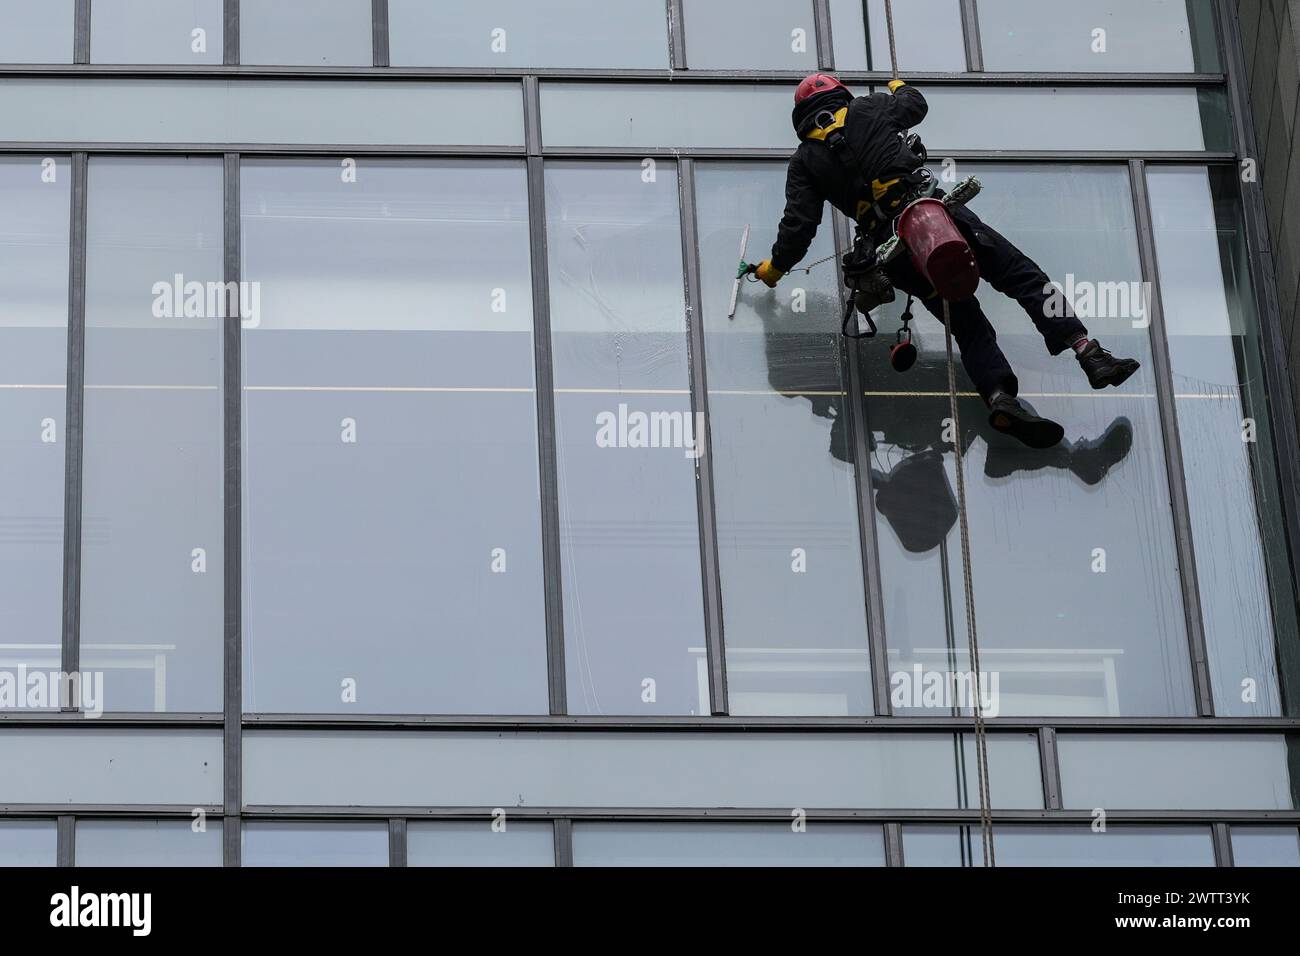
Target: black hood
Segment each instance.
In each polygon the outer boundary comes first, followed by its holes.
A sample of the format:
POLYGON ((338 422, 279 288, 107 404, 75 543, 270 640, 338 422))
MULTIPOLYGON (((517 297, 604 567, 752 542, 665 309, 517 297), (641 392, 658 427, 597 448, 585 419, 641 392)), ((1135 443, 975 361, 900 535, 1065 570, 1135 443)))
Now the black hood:
POLYGON ((814 121, 818 113, 826 110, 835 111, 849 104, 852 100, 852 95, 848 90, 841 88, 832 88, 815 94, 794 106, 791 117, 793 126, 801 141, 815 125, 814 121))

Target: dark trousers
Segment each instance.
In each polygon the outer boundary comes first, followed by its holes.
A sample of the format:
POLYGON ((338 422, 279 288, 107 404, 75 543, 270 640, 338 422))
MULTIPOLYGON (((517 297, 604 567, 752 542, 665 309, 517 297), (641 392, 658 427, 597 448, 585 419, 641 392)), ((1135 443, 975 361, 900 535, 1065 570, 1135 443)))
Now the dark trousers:
MULTIPOLYGON (((1048 277, 1037 264, 963 205, 949 211, 974 252, 981 276, 995 289, 1020 303, 1042 336, 1051 355, 1059 354, 1087 331, 1060 293, 1050 290, 1048 277), (1062 314, 1052 315, 1046 303, 1055 297, 1052 310, 1062 314)), ((976 297, 949 303, 952 329, 966 371, 979 393, 986 399, 998 388, 1013 396, 1018 392, 1018 380, 996 341, 996 332, 983 312, 976 297)), ((929 312, 942 320, 944 304, 904 250, 886 269, 896 288, 921 300, 929 312)), ((878 243, 888 237, 887 231, 874 236, 878 243)))

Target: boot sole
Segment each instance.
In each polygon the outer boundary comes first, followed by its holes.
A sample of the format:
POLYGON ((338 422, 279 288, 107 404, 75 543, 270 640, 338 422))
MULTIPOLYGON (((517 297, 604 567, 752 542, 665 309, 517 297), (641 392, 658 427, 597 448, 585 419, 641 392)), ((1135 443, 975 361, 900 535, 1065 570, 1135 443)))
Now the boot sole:
POLYGON ((1131 366, 1127 367, 1118 374, 1107 378, 1098 382, 1092 382, 1091 387, 1095 390, 1101 390, 1108 386, 1118 387, 1128 380, 1134 373, 1140 369, 1140 363, 1134 362, 1131 366))
POLYGON ((1057 423, 1043 419, 1028 421, 1017 418, 1004 412, 994 411, 989 418, 990 426, 1001 433, 1010 435, 1031 448, 1044 449, 1055 446, 1062 440, 1064 432, 1063 427, 1057 423))

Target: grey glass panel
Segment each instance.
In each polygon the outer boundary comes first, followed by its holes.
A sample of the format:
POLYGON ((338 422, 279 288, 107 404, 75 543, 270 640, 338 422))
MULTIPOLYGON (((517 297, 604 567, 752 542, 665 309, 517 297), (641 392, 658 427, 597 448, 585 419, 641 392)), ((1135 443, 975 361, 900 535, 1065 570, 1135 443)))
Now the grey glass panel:
POLYGON ((0 116, 4 117, 6 139, 18 142, 79 142, 358 145, 410 146, 461 144, 484 146, 521 146, 523 141, 522 98, 518 83, 464 83, 440 81, 377 81, 249 79, 130 79, 47 77, 6 79, 0 86, 0 116))
POLYGON ((361 159, 354 168, 337 160, 245 161, 242 172, 243 279, 255 284, 257 309, 244 320, 244 632, 246 705, 251 711, 403 713, 545 713, 547 702, 526 185, 523 165, 515 162, 409 162, 361 159))
POLYGON ((0 63, 71 63, 73 59, 75 0, 40 0, 34 3, 29 0, 0 0, 0 63))
MULTIPOLYGON (((734 319, 726 317, 742 232, 750 224, 748 259, 767 256, 784 203, 784 164, 758 164, 700 164, 697 173, 699 245, 704 277, 703 306, 730 709, 733 714, 870 714, 872 707, 855 476, 841 363, 839 306, 834 262, 789 276, 775 291, 755 283, 743 284, 734 319)), ((805 258, 808 263, 834 254, 832 230, 825 227, 805 258)), ((706 666, 701 647, 698 667, 706 666)))
POLYGON ((1064 3, 1045 3, 1040 0, 980 0, 977 7, 984 68, 991 71, 1109 72, 1205 72, 1219 70, 1212 0, 1070 0, 1064 3))
POLYGON ((133 730, 104 727, 85 729, 64 726, 55 728, 7 728, 0 736, 0 765, 7 769, 0 781, 0 804, 175 804, 191 807, 219 804, 222 797, 222 733, 184 730, 133 730))
POLYGON ((546 200, 557 439, 560 521, 569 713, 594 714, 709 713, 707 694, 701 692, 697 666, 704 641, 697 510, 694 481, 698 428, 691 414, 676 169, 669 161, 645 168, 637 161, 612 164, 547 164, 546 200))
POLYGON ((20 664, 57 671, 61 662, 65 429, 68 291, 70 164, 66 157, 0 156, 0 362, 0 547, 0 707, 59 706, 57 696, 38 701, 25 693, 14 669, 20 664))
POLYGON ((184 64, 221 64, 223 60, 223 0, 95 0, 91 5, 91 63, 184 64))
POLYGON ((1300 661, 1292 650, 1297 644, 1296 600, 1287 544, 1265 378, 1260 327, 1253 298, 1235 169, 1161 167, 1147 171, 1165 322, 1168 338, 1193 535, 1216 714, 1236 716, 1278 715, 1282 710, 1282 699, 1300 691, 1300 661), (1285 683, 1291 694, 1279 694, 1278 645, 1287 649, 1285 683))
POLYGON ((1300 830, 1295 827, 1268 827, 1232 826, 1231 831, 1233 865, 1238 867, 1275 866, 1300 867, 1300 830))
POLYGON ((241 64, 370 66, 373 61, 372 10, 371 0, 240 0, 239 15, 241 64))
POLYGON ((1294 809, 1297 805, 1296 783, 1289 773, 1288 760, 1294 762, 1297 739, 1274 735, 1241 735, 1141 734, 1118 736, 1063 733, 1058 736, 1063 805, 1067 808, 1210 810, 1294 809))
POLYGON ((684 28, 688 66, 693 69, 783 69, 813 72, 817 67, 816 34, 811 0, 683 0, 684 28))
POLYGON ((219 159, 97 157, 90 162, 88 186, 83 524, 82 529, 81 668, 104 673, 104 708, 119 711, 221 711, 223 599, 221 300, 214 292, 222 281, 222 167, 219 159))
POLYGON ((613 85, 541 82, 543 140, 548 147, 587 146, 654 148, 685 147, 732 149, 754 147, 792 148, 798 143, 789 121, 794 86, 696 84, 669 86, 661 84, 631 83, 613 85))
MULTIPOLYGON (((979 299, 1018 378, 1021 397, 1065 426, 1067 439, 1051 451, 1032 451, 990 429, 987 409, 957 367, 976 609, 986 709, 1000 715, 1192 715, 1189 661, 1163 448, 1127 171, 1124 167, 962 164, 957 173, 978 175, 985 187, 971 209, 1034 259, 1063 290, 1093 335, 1118 355, 1135 356, 1143 368, 1120 389, 1093 392, 1070 353, 1053 357, 1018 303, 984 286, 979 299)), ((943 435, 949 407, 943 326, 917 303, 913 306, 920 358, 909 372, 898 375, 886 361, 903 304, 902 295, 880 315, 881 337, 861 345, 877 513, 878 544, 890 650, 891 687, 895 713, 968 713, 964 684, 954 693, 938 693, 950 671, 968 672, 962 568, 950 436, 943 435)))
POLYGON ((477 0, 472 4, 435 4, 422 0, 389 0, 390 60, 393 66, 558 67, 572 69, 663 69, 668 67, 667 13, 663 0, 620 0, 616 10, 596 12, 588 0, 548 0, 544 5, 526 0, 477 0))
MULTIPOLYGON (((1103 831, 1094 831, 1088 826, 1003 826, 994 828, 994 845, 997 866, 1052 867, 1152 867, 1215 866, 1212 837, 1208 827, 1155 827, 1109 826, 1103 831)), ((978 827, 950 827, 904 826, 903 831, 903 858, 906 866, 983 866, 981 835, 978 827)))
POLYGON ((407 848, 409 866, 465 866, 469 867, 516 866, 549 867, 554 865, 554 831, 551 822, 523 822, 511 820, 507 816, 504 821, 505 829, 495 829, 489 820, 470 822, 412 822, 408 823, 407 848))
POLYGON ((795 866, 830 866, 853 867, 886 865, 882 829, 877 826, 811 821, 806 822, 806 829, 797 833, 787 822, 735 823, 675 823, 663 822, 575 823, 573 827, 573 857, 575 866, 675 867, 680 866, 795 866))
POLYGON ((386 822, 341 823, 337 822, 272 822, 251 821, 243 823, 241 864, 247 867, 270 866, 333 866, 382 867, 388 865, 388 827, 386 822))
MULTIPOLYGON (((893 4, 896 45, 900 71, 964 72, 967 66, 959 0, 908 0, 893 4)), ((837 70, 870 70, 889 71, 891 64, 884 0, 868 0, 870 45, 863 24, 863 0, 830 0, 834 60, 837 70)))
POLYGON ((0 820, 0 867, 52 867, 56 865, 57 851, 57 826, 54 820, 0 820))
POLYGON ((205 821, 203 830, 195 831, 195 822, 188 818, 159 820, 77 820, 75 835, 75 861, 77 866, 129 867, 144 866, 186 867, 221 866, 223 858, 222 837, 222 820, 214 819, 205 821))
MULTIPOLYGON (((336 731, 247 731, 243 738, 245 804, 258 805, 553 807, 758 808, 958 808, 978 805, 976 751, 971 735, 816 732, 799 733, 549 732, 404 732, 336 731)), ((1041 808, 1044 800, 1035 734, 995 732, 988 741, 993 807, 1041 808)))
POLYGON ((1056 87, 1052 88, 981 88, 920 86, 930 105, 930 112, 919 129, 932 156, 939 157, 942 150, 974 149, 1033 150, 1227 150, 1232 147, 1225 95, 1221 89, 1056 87), (1007 116, 1008 122, 987 122, 989 115, 1007 116))

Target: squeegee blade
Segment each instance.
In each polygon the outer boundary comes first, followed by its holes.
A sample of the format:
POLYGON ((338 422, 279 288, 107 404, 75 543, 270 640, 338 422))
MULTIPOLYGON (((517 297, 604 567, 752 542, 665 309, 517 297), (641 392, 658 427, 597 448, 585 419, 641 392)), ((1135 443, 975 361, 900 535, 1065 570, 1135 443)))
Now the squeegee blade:
MULTIPOLYGON (((729 319, 734 319, 742 278, 739 273, 734 280, 729 303, 728 316, 729 319)), ((739 258, 739 262, 743 263, 747 249, 747 245, 750 229, 749 224, 746 224, 742 233, 739 258)))

